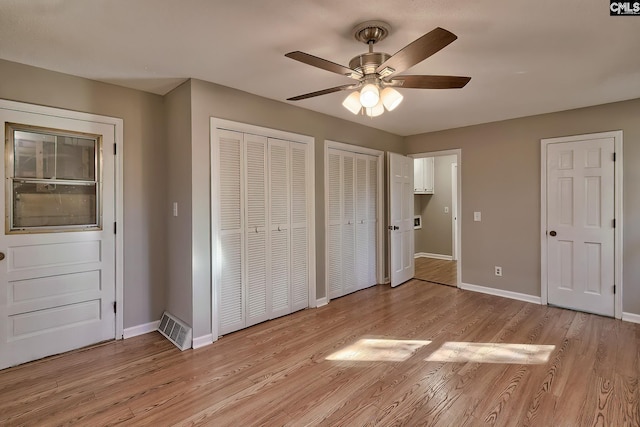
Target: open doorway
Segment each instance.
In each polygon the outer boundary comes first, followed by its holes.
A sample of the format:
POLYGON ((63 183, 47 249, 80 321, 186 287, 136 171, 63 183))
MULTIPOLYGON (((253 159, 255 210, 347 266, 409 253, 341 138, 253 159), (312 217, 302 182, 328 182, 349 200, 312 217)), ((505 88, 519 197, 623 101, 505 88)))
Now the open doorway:
POLYGON ((461 201, 461 182, 460 178, 461 162, 461 149, 412 154, 418 167, 414 169, 419 176, 414 177, 414 203, 415 225, 414 235, 415 273, 414 278, 440 284, 457 287, 461 282, 461 258, 460 254, 461 230, 459 216, 461 201), (420 182, 427 182, 431 185, 421 185, 420 182))

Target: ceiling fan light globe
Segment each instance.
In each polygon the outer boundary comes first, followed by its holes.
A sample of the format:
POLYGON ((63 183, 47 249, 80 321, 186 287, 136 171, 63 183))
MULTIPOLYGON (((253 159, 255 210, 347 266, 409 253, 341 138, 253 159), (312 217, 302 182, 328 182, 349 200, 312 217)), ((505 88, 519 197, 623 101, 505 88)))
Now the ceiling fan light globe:
POLYGON ((403 96, 396 90, 391 87, 388 87, 382 90, 381 95, 382 102, 388 111, 394 110, 403 100, 403 96))
POLYGON ((342 104, 344 107, 354 114, 358 114, 361 110, 362 106, 360 102, 360 94, 357 90, 348 95, 345 99, 342 104))
POLYGON ((385 108, 382 102, 378 102, 374 107, 369 108, 365 108, 366 115, 370 117, 375 117, 379 116, 383 114, 385 108))
POLYGON ((363 107, 368 108, 372 108, 377 105, 380 99, 380 94, 378 88, 373 84, 366 84, 360 92, 360 102, 363 107))

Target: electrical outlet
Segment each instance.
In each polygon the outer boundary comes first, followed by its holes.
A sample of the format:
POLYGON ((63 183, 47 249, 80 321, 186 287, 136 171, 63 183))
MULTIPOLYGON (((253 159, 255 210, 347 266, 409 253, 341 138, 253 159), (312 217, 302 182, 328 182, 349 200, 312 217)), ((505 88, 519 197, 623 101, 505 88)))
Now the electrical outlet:
POLYGON ((502 267, 500 266, 496 266, 494 267, 495 269, 495 275, 498 276, 502 276, 502 267))

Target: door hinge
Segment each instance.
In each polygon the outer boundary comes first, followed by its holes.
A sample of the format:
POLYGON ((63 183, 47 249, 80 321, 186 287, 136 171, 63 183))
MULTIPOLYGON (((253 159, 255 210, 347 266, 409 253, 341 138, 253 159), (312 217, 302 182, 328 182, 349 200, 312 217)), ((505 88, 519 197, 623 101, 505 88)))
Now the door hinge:
POLYGON ((614 283, 613 288, 613 293, 615 296, 616 292, 616 286, 614 283))
POLYGON ((117 155, 117 145, 115 142, 113 145, 113 152, 114 156, 117 155))
POLYGON ((612 222, 613 229, 614 228, 616 228, 616 219, 614 218, 612 222))
POLYGON ((613 160, 615 163, 616 159, 616 152, 614 152, 613 155, 613 160))
POLYGON ((117 234, 117 222, 114 222, 114 234, 117 234))
POLYGON ((114 314, 118 313, 117 312, 117 302, 115 301, 113 302, 113 306, 114 314))

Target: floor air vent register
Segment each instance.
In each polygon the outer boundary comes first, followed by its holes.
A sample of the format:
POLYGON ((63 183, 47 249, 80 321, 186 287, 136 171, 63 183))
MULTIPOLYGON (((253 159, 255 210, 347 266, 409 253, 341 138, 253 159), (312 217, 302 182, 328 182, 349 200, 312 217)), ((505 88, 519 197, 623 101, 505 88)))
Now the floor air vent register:
POLYGON ((162 334, 182 351, 191 347, 192 335, 192 329, 186 325, 181 321, 165 311, 162 316, 158 331, 162 334))

